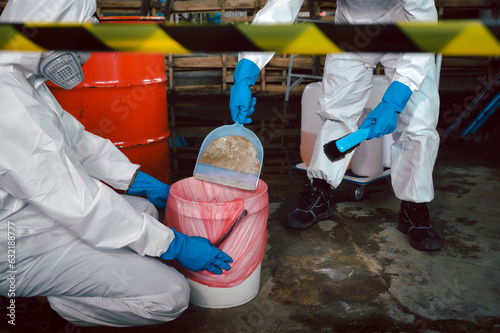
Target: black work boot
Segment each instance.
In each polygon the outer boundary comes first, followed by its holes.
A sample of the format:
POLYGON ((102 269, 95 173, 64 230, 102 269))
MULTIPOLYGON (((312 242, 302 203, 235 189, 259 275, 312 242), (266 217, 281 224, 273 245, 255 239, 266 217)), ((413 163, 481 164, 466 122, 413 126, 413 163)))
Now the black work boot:
POLYGON ((398 229, 402 232, 408 235, 410 244, 415 248, 422 251, 434 251, 442 249, 442 242, 440 238, 432 228, 430 225, 430 221, 428 209, 426 203, 415 203, 404 201, 403 200, 400 207, 398 229))
POLYGON ((300 193, 300 197, 296 209, 285 217, 283 223, 285 227, 297 229, 304 229, 308 228, 318 221, 321 220, 325 220, 333 216, 333 208, 330 197, 330 185, 324 180, 318 179, 314 179, 312 183, 306 184, 304 190, 300 193))

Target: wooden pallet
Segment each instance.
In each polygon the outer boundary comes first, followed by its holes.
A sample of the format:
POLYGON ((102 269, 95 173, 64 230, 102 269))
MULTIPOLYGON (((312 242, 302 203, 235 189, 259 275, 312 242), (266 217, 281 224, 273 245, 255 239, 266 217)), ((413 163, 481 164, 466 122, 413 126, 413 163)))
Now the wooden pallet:
MULTIPOLYGON (((172 2, 172 6, 169 12, 171 14, 202 13, 221 13, 221 18, 222 22, 250 22, 255 14, 263 5, 260 0, 178 0, 172 2), (241 15, 234 15, 234 12, 237 12, 241 15)), ((137 15, 141 7, 143 1, 121 1, 97 0, 98 15, 105 15, 111 13, 119 13, 133 15, 137 15)), ((152 0, 150 6, 150 10, 147 14, 154 16, 165 12, 165 8, 166 4, 156 0, 152 0)))
MULTIPOLYGON (((265 0, 178 0, 173 2, 172 13, 214 12, 243 11, 247 11, 250 13, 244 18, 238 18, 233 21, 251 21, 255 13, 266 4, 265 0)), ((493 0, 435 0, 436 5, 441 18, 447 11, 493 9, 495 17, 498 17, 498 7, 493 0)), ((137 15, 141 7, 142 1, 136 0, 97 0, 97 8, 99 16, 110 12, 117 13, 124 15, 137 15)), ((305 1, 301 12, 310 12, 312 17, 324 20, 332 20, 334 16, 320 16, 320 12, 332 12, 336 9, 335 1, 318 0, 316 1, 305 1)), ((150 4, 150 12, 147 14, 155 16, 163 11, 165 4, 158 0, 152 0, 150 4)), ((8 1, 6 0, 0 0, 0 13, 8 1)), ((226 20, 222 14, 223 21, 231 22, 230 18, 226 20)))
MULTIPOLYGON (((198 55, 191 56, 181 55, 174 55, 170 54, 166 56, 166 67, 169 78, 169 92, 176 94, 220 94, 224 95, 229 94, 231 86, 233 85, 233 76, 234 70, 237 64, 237 54, 233 54, 221 53, 222 54, 198 55), (193 79, 189 82, 182 82, 182 77, 188 77, 191 73, 199 73, 199 80, 193 79), (217 75, 220 79, 215 83, 203 77, 203 73, 210 75, 217 75)), ((290 55, 275 55, 268 64, 261 72, 257 81, 256 85, 252 87, 253 92, 262 95, 281 95, 285 93, 287 76, 290 59, 290 55)), ((293 72, 311 75, 313 66, 313 56, 296 56, 293 62, 293 72)), ((294 89, 292 94, 301 94, 308 82, 305 82, 294 89)), ((324 55, 320 59, 320 65, 324 64, 324 55)))

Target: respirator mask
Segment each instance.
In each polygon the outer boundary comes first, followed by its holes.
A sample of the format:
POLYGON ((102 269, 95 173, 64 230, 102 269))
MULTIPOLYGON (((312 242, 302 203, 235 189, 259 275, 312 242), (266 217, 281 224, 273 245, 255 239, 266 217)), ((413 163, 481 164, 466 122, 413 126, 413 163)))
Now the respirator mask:
POLYGON ((82 66, 90 57, 90 52, 53 51, 42 56, 39 66, 39 73, 57 85, 64 89, 69 90, 83 82, 84 78, 82 66))

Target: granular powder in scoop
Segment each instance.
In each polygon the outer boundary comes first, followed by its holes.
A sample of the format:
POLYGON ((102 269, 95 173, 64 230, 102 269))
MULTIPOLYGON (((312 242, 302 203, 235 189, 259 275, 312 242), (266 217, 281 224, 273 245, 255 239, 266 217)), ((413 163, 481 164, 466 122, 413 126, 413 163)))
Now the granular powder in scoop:
POLYGON ((258 174, 260 169, 260 162, 257 156, 257 149, 247 138, 237 135, 231 135, 218 138, 210 143, 203 152, 199 159, 199 163, 202 163, 246 173, 258 174))

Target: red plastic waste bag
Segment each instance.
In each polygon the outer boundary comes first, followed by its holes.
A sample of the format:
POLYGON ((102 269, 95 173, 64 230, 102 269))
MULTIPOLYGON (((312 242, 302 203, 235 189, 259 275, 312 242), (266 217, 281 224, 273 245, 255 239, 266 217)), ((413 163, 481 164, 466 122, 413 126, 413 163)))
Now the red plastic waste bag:
POLYGON ((196 272, 177 266, 180 272, 190 279, 211 287, 231 287, 239 285, 254 271, 263 259, 267 238, 267 222, 269 211, 267 184, 260 179, 257 190, 249 191, 198 180, 193 177, 189 177, 172 184, 167 205, 164 223, 169 227, 191 236, 201 236, 209 239, 212 244, 216 243, 225 233, 240 214, 243 209, 247 210, 247 214, 229 236, 218 248, 233 258, 232 268, 219 276, 206 271, 196 272))

